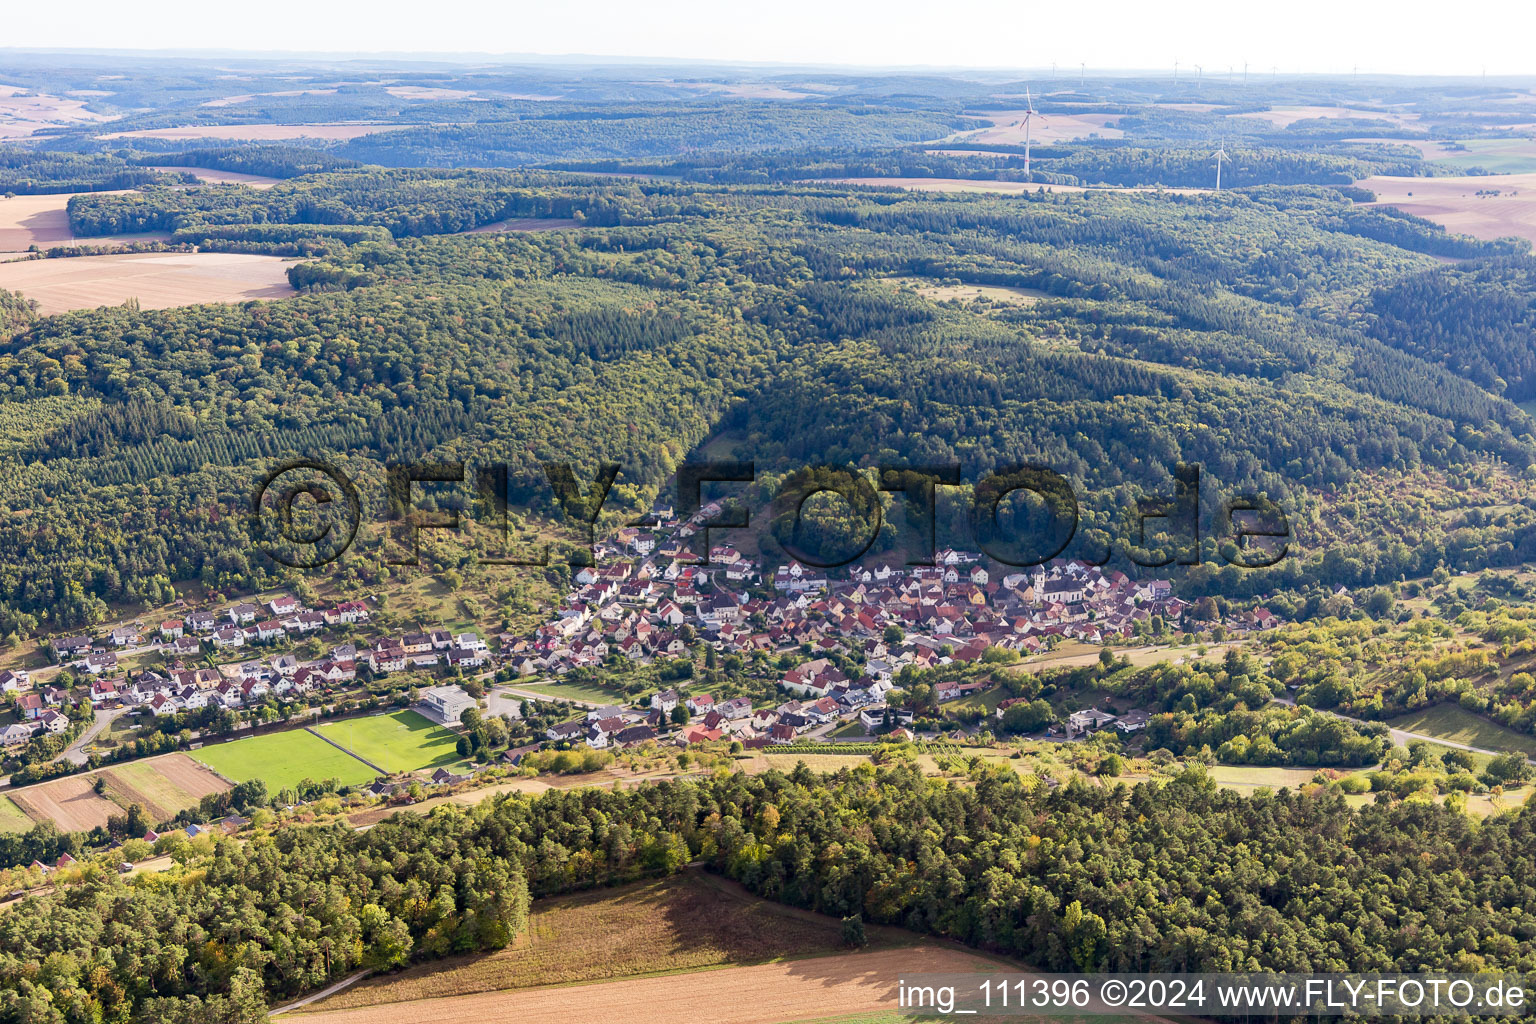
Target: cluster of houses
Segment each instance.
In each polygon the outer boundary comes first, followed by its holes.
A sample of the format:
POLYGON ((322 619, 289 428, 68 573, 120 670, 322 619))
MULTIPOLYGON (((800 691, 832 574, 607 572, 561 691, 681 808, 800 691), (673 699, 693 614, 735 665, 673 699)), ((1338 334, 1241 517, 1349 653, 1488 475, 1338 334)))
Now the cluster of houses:
MULTIPOLYGON (((1025 570, 990 570, 979 554, 952 549, 938 552, 933 565, 905 568, 861 563, 830 573, 791 561, 765 580, 756 563, 728 544, 712 545, 704 562, 690 556, 689 542, 720 509, 714 503, 681 521, 665 505, 596 548, 594 563, 573 576, 575 586, 555 615, 528 637, 502 636, 501 661, 519 675, 560 675, 577 668, 596 668, 613 654, 640 663, 687 654, 690 638, 701 638, 721 651, 737 653, 811 651, 811 659, 783 675, 782 689, 815 703, 834 717, 853 718, 878 705, 903 667, 930 668, 978 659, 993 646, 1030 655, 1066 638, 1098 643, 1129 637, 1156 615, 1176 623, 1189 608, 1166 579, 1141 580, 1080 561, 1063 560, 1025 570), (861 676, 847 679, 825 656, 856 649, 864 656, 861 676)), ((1272 628, 1280 621, 1263 608, 1243 622, 1248 629, 1272 628)), ((769 742, 791 742, 802 712, 788 710, 789 725, 769 742)), ((587 741, 607 746, 618 733, 616 729, 600 729, 587 741)))
MULTIPOLYGON (((355 600, 312 611, 291 595, 194 612, 150 626, 122 624, 103 637, 69 636, 50 641, 58 661, 91 676, 91 701, 143 706, 158 716, 217 705, 234 710, 274 694, 289 700, 354 679, 361 665, 376 674, 446 667, 473 671, 495 664, 522 676, 558 676, 577 668, 596 668, 614 654, 637 663, 686 656, 700 639, 723 653, 811 653, 779 680, 783 690, 798 699, 769 712, 726 713, 724 705, 697 713, 704 721, 678 733, 681 742, 728 735, 748 742, 789 743, 809 728, 837 719, 891 719, 883 699, 901 670, 975 661, 994 646, 1030 655, 1066 638, 1098 643, 1129 637, 1156 615, 1177 622, 1189 608, 1166 580, 1133 580, 1124 573, 1069 559, 1024 570, 989 568, 979 554, 945 548, 929 566, 853 565, 830 573, 790 561, 765 578, 758 565, 729 544, 713 544, 706 561, 694 558, 690 545, 721 508, 712 502, 684 520, 664 505, 596 547, 594 562, 573 574, 574 588, 553 616, 528 636, 501 634, 496 659, 478 634, 438 630, 336 645, 322 658, 306 663, 287 653, 214 669, 185 667, 211 650, 216 654, 369 621, 368 603, 355 600), (119 672, 119 656, 158 648, 174 670, 140 672, 131 680, 119 672), (853 651, 863 655, 858 677, 849 678, 828 656, 853 651)), ((602 747, 640 742, 667 724, 628 712, 591 718, 575 734, 550 737, 602 747)), ((45 689, 18 695, 19 722, 5 731, 5 743, 23 742, 44 729, 62 731, 67 692, 45 689)), ((1244 613, 1239 629, 1269 629, 1281 623, 1268 609, 1244 613)), ((0 689, 27 690, 25 672, 0 672, 0 689)), ((940 700, 963 696, 965 684, 954 682, 940 700)))
POLYGON ((711 546, 708 561, 690 560, 689 541, 719 509, 707 504, 697 515, 679 523, 664 506, 651 513, 648 527, 628 527, 597 549, 597 558, 573 577, 576 586, 555 616, 529 637, 506 637, 501 652, 507 664, 523 675, 561 674, 574 668, 597 666, 613 652, 638 662, 683 654, 689 645, 679 632, 686 626, 725 651, 782 651, 808 644, 826 649, 881 638, 894 625, 904 640, 877 657, 898 671, 903 664, 936 665, 948 658, 971 660, 992 645, 1032 653, 1061 637, 1097 642, 1132 636, 1139 625, 1159 615, 1176 622, 1188 608, 1167 580, 1139 580, 1076 560, 995 575, 979 554, 950 549, 938 552, 933 566, 853 565, 832 575, 792 561, 772 573, 770 598, 756 563, 729 545, 711 546))
MULTIPOLYGON (((305 661, 288 652, 218 667, 193 667, 209 650, 226 656, 231 649, 310 634, 333 627, 367 624, 371 615, 366 601, 342 602, 320 610, 309 610, 291 595, 278 595, 261 604, 243 601, 216 611, 197 610, 149 629, 137 623, 118 626, 99 639, 83 635, 54 638, 49 643, 59 663, 89 677, 89 698, 96 707, 142 707, 158 717, 215 706, 234 710, 276 696, 290 700, 356 679, 360 665, 377 674, 441 667, 477 670, 489 664, 492 656, 484 639, 477 633, 440 631, 379 637, 367 642, 334 644, 323 658, 305 661), (152 651, 163 654, 169 669, 123 673, 118 658, 152 651)), ((43 731, 62 732, 70 722, 63 712, 78 696, 60 687, 32 687, 28 672, 19 669, 0 672, 0 692, 13 694, 18 721, 0 731, 4 746, 23 745, 43 731)))

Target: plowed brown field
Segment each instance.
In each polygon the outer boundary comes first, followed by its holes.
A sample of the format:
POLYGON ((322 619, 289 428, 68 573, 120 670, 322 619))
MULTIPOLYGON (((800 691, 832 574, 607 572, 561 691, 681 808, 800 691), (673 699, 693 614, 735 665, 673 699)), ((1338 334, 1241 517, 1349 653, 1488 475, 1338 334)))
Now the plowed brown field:
POLYGON ((93 792, 94 776, 73 776, 15 790, 10 795, 13 802, 35 821, 53 820, 61 831, 87 831, 99 826, 105 826, 110 816, 123 814, 122 808, 93 792))

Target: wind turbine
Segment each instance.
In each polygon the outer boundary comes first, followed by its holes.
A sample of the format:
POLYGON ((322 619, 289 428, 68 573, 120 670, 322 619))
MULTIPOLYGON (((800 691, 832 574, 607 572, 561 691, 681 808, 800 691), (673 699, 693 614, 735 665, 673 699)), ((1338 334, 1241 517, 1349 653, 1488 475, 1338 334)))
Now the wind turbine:
POLYGON ((1197 71, 1197 81, 1202 80, 1203 78, 1203 66, 1199 64, 1195 64, 1197 71))
POLYGON ((1249 63, 1245 61, 1244 64, 1244 85, 1246 86, 1248 83, 1248 75, 1249 63))
POLYGON ((1026 90, 1027 106, 1022 121, 1025 133, 1025 172, 1028 177, 1031 170, 1031 121, 1039 115, 1032 105, 1032 95, 1027 85, 1026 90))
POLYGON ((1229 65, 1229 77, 1228 75, 1229 85, 1233 82, 1234 68, 1232 65, 1229 65))
POLYGON ((1214 154, 1216 161, 1216 177, 1215 190, 1220 192, 1221 186, 1221 173, 1223 161, 1229 159, 1224 149, 1224 137, 1219 144, 1218 150, 1214 154))
POLYGON ((1081 75, 1080 84, 1081 86, 1085 86, 1086 82, 1086 62, 1080 62, 1081 75))
POLYGON ((1180 65, 1179 61, 1175 59, 1173 66, 1174 71, 1173 80, 1176 85, 1178 78, 1178 72, 1180 65))
POLYGON ((1057 65, 1054 60, 1052 63, 1052 80, 1055 81, 1057 76, 1057 65))

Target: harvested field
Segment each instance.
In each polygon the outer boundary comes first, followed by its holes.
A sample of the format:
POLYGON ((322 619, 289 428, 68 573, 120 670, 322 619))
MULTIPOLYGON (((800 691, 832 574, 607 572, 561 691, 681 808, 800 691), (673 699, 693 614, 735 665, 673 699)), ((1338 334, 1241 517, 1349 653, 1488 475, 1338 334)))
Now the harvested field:
POLYGON ((228 791, 230 784, 213 772, 184 754, 176 753, 110 767, 100 773, 106 776, 108 796, 125 809, 135 802, 141 804, 155 821, 169 819, 180 811, 197 805, 203 795, 228 791))
POLYGON ((348 140, 383 131, 390 131, 413 126, 381 123, 351 124, 305 124, 287 125, 271 124, 203 125, 138 130, 100 135, 100 139, 145 138, 182 140, 190 139, 247 140, 259 141, 309 138, 331 140, 348 140))
POLYGON ((72 776, 25 787, 10 793, 12 801, 34 821, 52 820, 62 831, 86 831, 106 824, 109 817, 122 814, 122 810, 114 803, 93 792, 93 777, 72 776))
POLYGON ((896 980, 907 973, 997 971, 1000 965, 980 955, 938 946, 918 946, 910 949, 826 956, 764 965, 726 968, 674 976, 620 980, 573 989, 563 986, 419 1000, 387 1006, 305 1013, 304 1020, 316 1024, 389 1024, 405 1018, 416 1024, 478 1024, 486 1020, 559 1020, 566 1024, 660 1024, 684 1020, 694 1024, 776 1024, 897 1008, 896 980))
POLYGON ((37 301, 43 315, 122 304, 136 298, 143 309, 162 309, 197 304, 283 298, 296 294, 285 276, 289 263, 280 257, 231 253, 136 253, 23 261, 0 264, 0 287, 21 293, 37 301))
MULTIPOLYGON (((826 956, 842 952, 839 920, 762 900, 727 880, 692 870, 661 880, 538 900, 533 904, 528 935, 513 947, 487 955, 473 955, 412 967, 391 976, 368 980, 314 1005, 317 1012, 489 992, 826 956)), ((898 929, 871 927, 868 936, 876 949, 915 944, 916 937, 898 929)))
POLYGON ((1005 286, 963 284, 953 285, 942 285, 926 279, 906 277, 891 279, 897 285, 912 285, 920 296, 938 302, 957 300, 968 303, 981 299, 987 299, 1010 305, 1032 305, 1041 299, 1050 297, 1048 293, 1035 289, 1005 286))
MULTIPOLYGON (((476 788, 445 796, 431 798, 412 804, 378 807, 347 816, 348 823, 356 828, 371 826, 399 812, 426 814, 439 805, 472 806, 480 802, 502 794, 515 792, 535 796, 554 788, 562 788, 536 778, 518 778, 509 781, 476 788)), ((611 785, 614 779, 605 773, 601 779, 589 783, 595 785, 611 785)))
POLYGON ((276 91, 253 94, 244 94, 217 98, 205 101, 200 106, 207 108, 215 108, 233 106, 251 102, 262 97, 293 97, 305 95, 334 95, 338 92, 338 88, 314 88, 276 91))
MULTIPOLYGON (((1039 145, 1085 138, 1094 135, 1107 139, 1121 138, 1124 132, 1110 125, 1121 115, 1115 114, 1037 114, 1030 127, 1031 143, 1039 145)), ((966 142, 984 144, 1022 145, 1025 139, 1022 121, 1025 111, 1021 109, 990 112, 978 119, 990 122, 988 127, 956 133, 945 138, 945 142, 966 142)))
POLYGON ((797 88, 788 88, 766 83, 671 82, 666 84, 679 88, 712 94, 722 94, 741 99, 766 100, 797 100, 815 98, 817 91, 809 91, 813 87, 797 88))
POLYGON ((384 91, 393 96, 410 101, 423 101, 465 99, 475 96, 475 91, 449 88, 401 85, 386 86, 384 91))
POLYGON ((1516 174, 1536 171, 1536 139, 1526 138, 1491 139, 1470 139, 1457 142, 1404 137, 1379 139, 1355 138, 1343 140, 1354 143, 1387 143, 1411 147, 1419 151, 1423 159, 1440 163, 1464 170, 1478 168, 1498 174, 1516 174))
POLYGON ((1416 126, 1420 116, 1416 113, 1405 113, 1334 106, 1278 106, 1266 111, 1249 111, 1228 116, 1266 120, 1276 127, 1283 129, 1299 121, 1313 119, 1353 119, 1386 121, 1402 126, 1416 126))
POLYGON ((520 232, 532 232, 578 228, 580 225, 578 221, 568 218, 520 218, 500 221, 470 229, 467 233, 520 232))
POLYGON ((9 199, 0 198, 0 253, 23 252, 34 244, 44 249, 68 244, 95 245, 168 237, 162 234, 142 234, 94 238, 76 238, 70 227, 66 206, 73 194, 15 196, 9 199))
POLYGON ((28 137, 41 129, 65 125, 111 120, 107 115, 98 114, 84 109, 91 96, 83 100, 55 96, 8 85, 0 85, 0 139, 11 139, 28 137))
POLYGON ((191 173, 201 182, 208 184, 243 184, 258 188, 266 188, 278 183, 280 179, 264 176, 204 167, 154 166, 153 170, 169 173, 191 173))
POLYGON ((1415 178, 1374 176, 1356 183, 1375 192, 1378 202, 1433 221, 1452 231, 1487 240, 1510 236, 1536 241, 1536 173, 1436 178, 1415 178))

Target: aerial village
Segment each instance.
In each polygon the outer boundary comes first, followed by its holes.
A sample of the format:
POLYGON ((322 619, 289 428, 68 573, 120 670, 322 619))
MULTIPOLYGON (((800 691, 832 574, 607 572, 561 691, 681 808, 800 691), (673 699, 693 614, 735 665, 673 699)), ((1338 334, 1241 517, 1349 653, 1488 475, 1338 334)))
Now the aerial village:
MULTIPOLYGON (((679 683, 633 703, 594 704, 577 718, 547 728, 546 741, 605 749, 665 738, 683 745, 729 737, 748 746, 785 745, 823 738, 836 723, 859 722, 871 734, 906 728, 912 712, 887 706, 885 698, 907 666, 923 669, 976 661, 994 647, 1031 656, 1068 640, 1100 645, 1129 641, 1157 617, 1177 624, 1189 607, 1166 579, 1132 579, 1124 573, 1069 559, 1025 569, 989 566, 980 554, 948 548, 938 551, 931 565, 856 564, 827 572, 792 561, 769 573, 729 544, 712 544, 705 560, 691 554, 691 544, 721 508, 712 502, 683 520, 665 505, 595 546, 593 563, 572 574, 573 591, 530 635, 499 634, 494 653, 481 633, 439 631, 369 637, 370 602, 362 598, 312 610, 288 594, 200 611, 157 623, 119 625, 100 636, 57 636, 48 643, 57 662, 88 680, 91 706, 136 708, 158 717, 219 706, 235 712, 273 697, 286 701, 321 699, 353 684, 363 668, 373 677, 412 671, 457 678, 481 677, 513 685, 559 679, 574 670, 693 657, 702 645, 723 655, 762 652, 796 662, 777 679, 780 703, 768 707, 745 696, 718 700, 679 683), (280 641, 313 635, 323 638, 344 627, 347 638, 318 659, 300 660, 280 641), (123 673, 120 658, 158 648, 168 668, 123 673), (850 677, 831 655, 857 652, 861 671, 850 677), (689 711, 685 724, 673 720, 679 704, 689 711)), ((69 727, 68 706, 86 694, 31 682, 25 670, 0 671, 0 691, 13 695, 17 718, 0 736, 8 748, 69 727)), ((450 728, 471 701, 452 685, 430 687, 419 710, 450 728)), ((1223 624, 1233 635, 1274 628, 1280 620, 1261 606, 1223 624)), ((1116 723, 1116 716, 1085 707, 1064 723, 1069 735, 1116 723)), ((940 683, 939 700, 962 698, 980 682, 940 683)))

